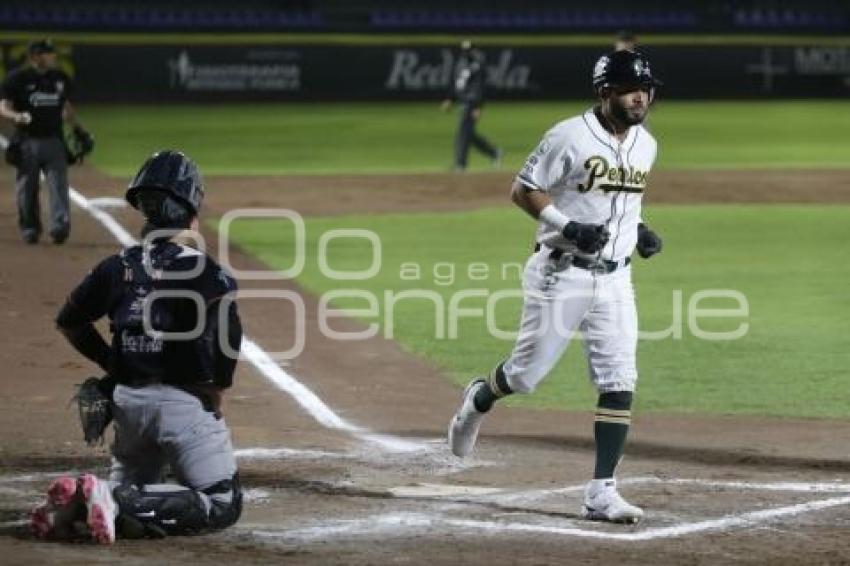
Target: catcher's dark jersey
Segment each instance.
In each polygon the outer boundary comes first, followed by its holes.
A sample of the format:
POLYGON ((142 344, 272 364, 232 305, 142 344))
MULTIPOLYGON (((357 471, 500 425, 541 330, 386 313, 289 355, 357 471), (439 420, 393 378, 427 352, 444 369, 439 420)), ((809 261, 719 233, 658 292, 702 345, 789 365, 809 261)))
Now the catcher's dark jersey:
MULTIPOLYGON (((142 246, 135 246, 109 257, 96 266, 67 299, 80 323, 92 322, 107 314, 113 335, 109 373, 119 384, 138 385, 159 382, 177 385, 207 384, 229 388, 237 360, 223 352, 219 338, 219 315, 222 297, 237 289, 236 282, 210 257, 191 248, 168 241, 159 241, 150 249, 148 273, 144 268, 142 246), (149 297, 152 292, 181 292, 181 297, 149 297), (200 334, 195 337, 171 337, 178 333, 192 333, 193 329, 200 334), (199 312, 205 313, 206 321, 199 320, 199 312), (145 332, 145 315, 148 321, 149 332, 145 332), (159 336, 156 332, 164 332, 170 335, 159 336)), ((233 352, 238 352, 241 343, 242 329, 235 302, 229 301, 226 338, 233 352)), ((70 325, 67 320, 60 320, 60 326, 70 325)))
POLYGON ((51 69, 41 73, 29 65, 11 72, 3 82, 0 97, 10 101, 17 112, 29 112, 32 117, 31 123, 17 125, 21 131, 33 137, 50 137, 62 135, 62 114, 65 103, 69 98, 73 87, 71 79, 61 70, 51 69))

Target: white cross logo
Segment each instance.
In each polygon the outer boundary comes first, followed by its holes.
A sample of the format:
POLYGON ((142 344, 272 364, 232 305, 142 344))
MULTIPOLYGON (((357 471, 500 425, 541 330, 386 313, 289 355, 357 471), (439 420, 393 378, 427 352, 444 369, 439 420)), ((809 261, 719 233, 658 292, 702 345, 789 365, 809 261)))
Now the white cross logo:
POLYGON ((774 65, 772 59, 772 48, 766 47, 761 50, 763 51, 760 63, 748 64, 745 71, 749 74, 762 74, 762 90, 770 94, 773 90, 774 77, 776 76, 788 74, 788 70, 787 66, 779 65, 774 65))

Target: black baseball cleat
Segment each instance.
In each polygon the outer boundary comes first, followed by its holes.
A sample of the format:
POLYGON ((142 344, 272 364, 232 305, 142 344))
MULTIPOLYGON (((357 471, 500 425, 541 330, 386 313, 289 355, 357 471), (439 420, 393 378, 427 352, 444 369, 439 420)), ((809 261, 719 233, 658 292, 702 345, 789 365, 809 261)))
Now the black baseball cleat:
POLYGON ((67 240, 69 236, 69 229, 62 229, 60 230, 52 231, 50 235, 52 240, 55 245, 60 245, 64 244, 67 240))

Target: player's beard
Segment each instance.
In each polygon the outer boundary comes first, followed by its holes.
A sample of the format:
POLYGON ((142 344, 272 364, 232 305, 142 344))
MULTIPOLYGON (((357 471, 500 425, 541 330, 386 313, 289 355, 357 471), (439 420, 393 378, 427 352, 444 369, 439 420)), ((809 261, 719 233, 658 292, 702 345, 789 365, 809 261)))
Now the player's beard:
POLYGON ((640 106, 630 109, 621 104, 619 100, 615 95, 610 100, 610 107, 612 116, 619 122, 628 126, 631 126, 639 124, 643 122, 647 113, 647 108, 644 106, 640 106))

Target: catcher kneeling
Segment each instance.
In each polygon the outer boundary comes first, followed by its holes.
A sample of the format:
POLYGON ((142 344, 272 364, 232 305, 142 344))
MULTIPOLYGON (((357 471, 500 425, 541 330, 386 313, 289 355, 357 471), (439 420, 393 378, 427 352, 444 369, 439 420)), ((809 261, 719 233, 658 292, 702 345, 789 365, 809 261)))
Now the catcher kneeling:
POLYGON ((189 245, 198 226, 197 216, 204 196, 201 176, 196 165, 182 153, 162 150, 147 160, 128 188, 126 200, 146 216, 142 245, 131 247, 100 262, 71 294, 57 317, 58 327, 77 350, 108 372, 104 378, 87 380, 76 395, 87 443, 98 443, 111 419, 114 423, 113 460, 108 482, 89 473, 76 478, 66 476, 55 480, 48 490, 47 502, 32 511, 31 526, 37 536, 58 539, 87 538, 102 543, 114 542, 116 535, 133 538, 196 533, 233 525, 241 515, 242 497, 229 431, 220 413, 221 393, 230 386, 243 333, 234 299, 237 283, 208 256, 189 245), (108 315, 113 336, 109 346, 92 323, 108 315), (167 467, 179 483, 162 483, 167 467))

